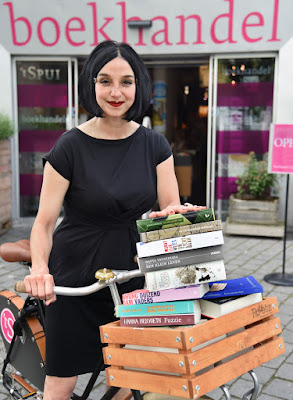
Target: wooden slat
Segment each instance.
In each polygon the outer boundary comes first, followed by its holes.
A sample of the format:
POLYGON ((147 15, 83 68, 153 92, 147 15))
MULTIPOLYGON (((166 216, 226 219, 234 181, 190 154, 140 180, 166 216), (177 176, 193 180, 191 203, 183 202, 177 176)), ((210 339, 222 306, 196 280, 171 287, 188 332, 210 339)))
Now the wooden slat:
POLYGON ((16 381, 26 390, 31 394, 36 393, 36 391, 29 383, 25 381, 22 377, 15 373, 12 373, 11 375, 14 379, 16 381))
POLYGON ((105 363, 109 365, 120 366, 142 369, 147 369, 159 371, 168 371, 173 373, 177 373, 186 374, 188 369, 187 360, 186 355, 161 352, 149 351, 126 349, 117 349, 106 347, 103 350, 105 363))
POLYGON ((179 327, 172 329, 160 329, 149 327, 144 328, 120 327, 119 321, 105 325, 100 327, 101 339, 102 343, 110 343, 131 344, 160 347, 166 347, 182 349, 189 349, 206 342, 250 324, 271 316, 278 312, 277 298, 273 297, 263 299, 263 301, 206 322, 202 324, 190 327, 179 327), (258 311, 257 307, 262 307, 258 311))
POLYGON ((182 332, 183 336, 184 347, 188 349, 206 342, 215 338, 256 322, 271 316, 278 312, 278 308, 277 299, 274 297, 264 298, 263 301, 236 311, 230 313, 226 315, 210 320, 205 323, 194 326, 182 332))
POLYGON ((241 351, 243 351, 270 338, 276 336, 282 332, 280 318, 272 317, 271 319, 267 320, 226 338, 194 352, 190 353, 188 356, 188 364, 190 367, 190 373, 194 373, 204 368, 241 351), (195 367, 193 364, 194 360, 196 363, 195 367))
POLYGON ((161 374, 154 374, 146 372, 134 371, 117 369, 110 367, 106 369, 107 384, 114 386, 128 388, 130 387, 136 390, 147 391, 181 397, 188 398, 192 398, 192 391, 191 380, 175 376, 168 376, 161 374), (186 390, 183 390, 185 386, 186 390))
POLYGON ((195 399, 207 393, 253 369, 284 353, 285 350, 283 338, 278 337, 234 359, 219 365, 208 371, 192 379, 193 395, 195 399))
POLYGON ((140 328, 120 327, 118 320, 116 323, 111 323, 100 327, 101 341, 104 343, 135 344, 148 346, 165 347, 183 349, 183 341, 182 343, 184 329, 183 327, 172 329, 159 329, 150 327, 144 328, 140 328))

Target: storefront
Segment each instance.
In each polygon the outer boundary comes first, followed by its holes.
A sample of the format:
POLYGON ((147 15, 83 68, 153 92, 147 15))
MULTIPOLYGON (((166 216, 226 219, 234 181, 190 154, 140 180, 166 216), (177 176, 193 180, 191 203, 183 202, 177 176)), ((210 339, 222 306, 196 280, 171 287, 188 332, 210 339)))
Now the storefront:
MULTIPOLYGON (((14 219, 33 217, 37 210, 42 178, 42 155, 48 151, 62 132, 90 117, 78 106, 77 79, 85 58, 100 41, 107 39, 129 42, 144 59, 153 81, 153 100, 147 113, 154 128, 166 136, 173 148, 176 169, 182 200, 214 207, 219 218, 226 219, 229 195, 235 191, 235 181, 249 152, 253 151, 261 158, 268 152, 270 122, 293 123, 292 107, 293 100, 290 76, 285 74, 293 59, 292 31, 290 17, 293 6, 289 0, 247 0, 244 5, 242 0, 190 0, 179 3, 175 0, 147 1, 142 3, 134 0, 83 2, 72 0, 69 7, 66 1, 15 0, 2 3, 0 16, 1 46, 0 89, 8 95, 1 96, 0 107, 12 114, 18 129, 12 141, 13 177, 12 194, 14 219)), ((289 225, 293 226, 293 209, 289 210, 289 225)), ((281 197, 284 190, 284 179, 280 179, 281 197)), ((281 204, 280 217, 285 209, 281 204)))

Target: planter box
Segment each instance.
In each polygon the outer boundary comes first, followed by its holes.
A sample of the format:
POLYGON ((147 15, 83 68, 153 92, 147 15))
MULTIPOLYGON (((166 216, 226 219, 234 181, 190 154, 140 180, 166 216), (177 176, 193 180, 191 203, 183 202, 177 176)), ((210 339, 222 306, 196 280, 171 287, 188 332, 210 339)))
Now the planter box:
POLYGON ((6 232, 11 226, 11 160, 10 139, 0 140, 0 234, 6 232))
POLYGON ((238 199, 231 195, 229 201, 229 218, 230 222, 250 224, 273 225, 279 224, 278 223, 279 199, 277 198, 270 200, 244 200, 238 199))

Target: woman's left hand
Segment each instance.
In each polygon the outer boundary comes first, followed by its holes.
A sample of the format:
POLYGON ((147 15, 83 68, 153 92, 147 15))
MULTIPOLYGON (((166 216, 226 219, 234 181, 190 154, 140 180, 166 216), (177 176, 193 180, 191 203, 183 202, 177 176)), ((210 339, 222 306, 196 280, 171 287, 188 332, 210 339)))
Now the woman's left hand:
POLYGON ((201 210, 206 209, 206 206, 200 206, 194 205, 187 203, 183 204, 185 205, 171 205, 167 207, 160 211, 156 211, 152 212, 149 214, 149 218, 161 217, 178 213, 184 213, 192 211, 197 211, 201 210))

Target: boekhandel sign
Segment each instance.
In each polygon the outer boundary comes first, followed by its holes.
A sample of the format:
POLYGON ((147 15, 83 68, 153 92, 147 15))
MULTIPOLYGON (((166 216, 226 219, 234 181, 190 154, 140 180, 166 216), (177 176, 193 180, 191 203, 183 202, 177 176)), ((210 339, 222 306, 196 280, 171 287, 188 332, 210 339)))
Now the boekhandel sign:
POLYGON ((269 158, 269 172, 279 174, 293 174, 293 125, 289 124, 271 124, 270 131, 269 158))
POLYGON ((14 55, 43 54, 64 55, 86 55, 100 42, 109 39, 126 42, 133 46, 139 54, 176 54, 215 53, 271 51, 277 51, 292 37, 292 20, 293 4, 292 0, 183 0, 150 0, 146 1, 130 0, 121 1, 111 0, 82 1, 77 0, 12 0, 0 2, 0 42, 8 52, 14 55), (130 28, 129 21, 148 21, 145 28, 130 28))

